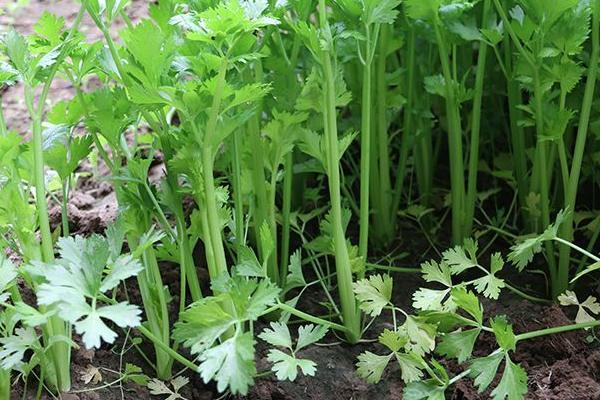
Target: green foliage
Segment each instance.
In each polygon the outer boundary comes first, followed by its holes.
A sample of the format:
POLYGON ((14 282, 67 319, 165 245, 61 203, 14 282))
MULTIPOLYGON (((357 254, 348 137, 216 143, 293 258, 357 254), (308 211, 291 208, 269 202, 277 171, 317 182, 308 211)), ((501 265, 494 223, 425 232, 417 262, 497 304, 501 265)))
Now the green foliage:
POLYGON ((379 315, 389 303, 391 299, 393 284, 391 277, 384 275, 373 275, 368 279, 364 279, 354 283, 354 291, 363 311, 374 317, 379 315))
POLYGON ((130 255, 124 255, 111 260, 109 242, 103 237, 96 235, 87 238, 80 237, 60 239, 58 245, 60 258, 56 264, 46 264, 35 262, 29 267, 30 274, 38 274, 43 270, 42 282, 39 287, 37 294, 39 305, 55 307, 59 316, 73 324, 77 333, 82 335, 82 340, 87 348, 99 348, 101 340, 112 344, 118 335, 107 326, 104 320, 108 320, 123 328, 138 326, 141 321, 140 316, 141 310, 127 302, 123 302, 102 306, 98 304, 102 294, 114 289, 120 282, 138 274, 142 269, 142 265, 130 255))
POLYGON ((154 345, 156 379, 145 376, 139 367, 127 364, 119 382, 146 385, 152 394, 178 400, 189 378, 171 376, 177 362, 197 371, 205 382, 215 381, 217 391, 246 396, 257 375, 256 339, 269 344, 266 360, 277 379, 291 381, 317 373, 308 348, 334 329, 354 343, 380 325, 376 345, 358 356, 356 373, 370 383, 398 377, 406 384, 402 398, 442 400, 448 388, 466 376, 495 399, 523 399, 527 393, 527 375, 514 356, 521 341, 558 331, 597 326, 600 305, 592 295, 581 301, 569 284, 600 268, 594 249, 600 232, 594 211, 582 212, 576 203, 582 183, 594 193, 596 142, 600 128, 595 94, 599 53, 599 3, 582 0, 425 0, 163 1, 150 5, 149 17, 131 21, 123 0, 85 0, 72 28, 63 18, 44 12, 27 37, 9 26, 0 38, 0 88, 23 89, 34 140, 26 143, 0 114, 0 382, 35 373, 56 395, 69 390, 70 326, 88 349, 114 343, 119 330, 133 328, 154 345), (500 299, 506 289, 535 301, 536 297, 515 287, 498 245, 518 233, 519 239, 506 259, 521 272, 543 251, 552 294, 562 305, 577 308, 576 325, 515 334, 507 317, 485 315, 482 304, 500 299), (114 191, 121 217, 101 235, 69 237, 69 192, 87 176, 104 179, 114 191), (393 245, 400 236, 405 251, 419 248, 419 234, 440 257, 420 264, 423 283, 410 297, 412 308, 403 310, 394 303, 393 278, 370 270, 405 270, 373 259, 376 254, 391 265, 400 259, 393 245), (55 202, 57 182, 62 186, 62 232, 51 225, 45 202, 55 202), (74 99, 47 99, 55 77, 67 80, 73 89, 74 99), (322 290, 320 318, 301 311, 301 297, 322 290), (94 43, 78 25, 86 12, 104 38, 94 43), (136 277, 145 312, 127 301, 129 278, 136 277), (451 377, 437 357, 456 359, 465 372, 451 377), (496 343, 490 355, 476 351, 482 334, 496 343), (20 298, 23 284, 36 296, 37 306, 20 298), (447 243, 446 225, 452 224, 452 247, 439 253, 440 243, 447 243), (172 269, 179 279, 178 294, 167 288, 172 269), (271 324, 259 333, 257 321, 268 314, 271 324), (308 321, 291 334, 292 316, 308 321), (572 249, 583 253, 576 276, 572 249), (193 363, 177 350, 180 344, 193 355, 193 363), (178 321, 171 332, 172 311, 178 307, 178 321), (210 282, 198 279, 205 266, 210 282), (357 230, 361 239, 356 247, 351 239, 357 230), (386 318, 384 325, 372 323, 379 316, 386 318), (92 169, 81 168, 87 158, 92 169))
POLYGON ((219 391, 230 390, 234 393, 246 394, 250 385, 253 383, 256 370, 254 363, 254 340, 251 333, 242 331, 241 327, 244 322, 255 321, 271 306, 275 304, 280 290, 267 279, 259 280, 236 276, 232 278, 224 276, 213 283, 213 289, 221 294, 205 298, 193 304, 182 313, 174 328, 173 337, 198 356, 200 363, 199 371, 205 383, 215 379, 219 391), (219 343, 217 340, 232 329, 236 332, 226 340, 219 343))
POLYGON ((557 215, 554 223, 548 226, 541 235, 525 239, 522 242, 511 247, 511 252, 508 257, 508 260, 512 262, 519 270, 523 270, 533 259, 534 255, 542 251, 542 245, 544 242, 553 240, 557 238, 559 227, 567 216, 568 211, 561 210, 557 215))
POLYGON ((314 376, 316 369, 316 363, 308 359, 298 358, 296 353, 302 349, 322 339, 327 332, 327 327, 310 325, 302 326, 298 328, 298 337, 295 346, 293 345, 290 332, 286 324, 276 322, 272 322, 270 328, 265 328, 259 336, 261 339, 273 346, 284 348, 289 352, 289 354, 277 349, 270 349, 266 359, 273 364, 272 370, 276 375, 279 380, 286 380, 295 381, 299 370, 305 375, 314 376))

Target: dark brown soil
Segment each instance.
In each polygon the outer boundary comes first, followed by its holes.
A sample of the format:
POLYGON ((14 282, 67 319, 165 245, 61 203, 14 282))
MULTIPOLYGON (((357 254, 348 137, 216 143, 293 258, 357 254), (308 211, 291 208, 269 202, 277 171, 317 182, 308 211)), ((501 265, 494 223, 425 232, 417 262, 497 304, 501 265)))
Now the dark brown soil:
MULTIPOLYGON (((296 382, 278 382, 271 376, 260 378, 247 398, 259 400, 341 399, 402 399, 402 385, 398 370, 390 368, 379 385, 368 385, 355 374, 356 355, 367 349, 377 352, 373 344, 343 345, 331 334, 322 345, 308 349, 301 355, 316 361, 319 367, 316 376, 309 378, 299 377, 296 382)), ((515 359, 525 367, 529 376, 529 393, 526 399, 539 400, 587 400, 600 399, 600 352, 585 341, 588 332, 574 332, 529 341, 520 344, 515 359)), ((110 183, 99 179, 104 172, 101 166, 99 176, 85 176, 81 178, 70 199, 69 210, 71 231, 75 233, 100 232, 116 214, 116 202, 110 183)), ((94 385, 84 383, 82 376, 91 366, 99 369, 103 379, 98 385, 115 380, 127 362, 141 366, 148 375, 152 376, 152 371, 136 349, 130 349, 120 356, 124 346, 122 337, 112 348, 106 347, 95 351, 73 350, 73 392, 92 389, 94 385)), ((487 317, 505 313, 514 323, 516 333, 566 324, 571 321, 558 307, 538 305, 512 297, 503 297, 502 301, 487 304, 487 317)), ((28 33, 42 12, 46 10, 72 20, 77 12, 77 3, 73 0, 31 0, 30 4, 14 12, 0 16, 0 28, 11 25, 23 33, 28 33)), ((128 383, 122 386, 116 385, 104 389, 63 395, 62 399, 75 400, 151 399, 148 389, 128 383)), ((29 137, 29 124, 20 85, 15 85, 2 93, 2 102, 9 127, 29 137)), ((185 371, 191 382, 180 393, 187 399, 207 400, 219 397, 213 387, 204 385, 196 374, 185 371)), ((409 307, 410 296, 421 282, 415 276, 403 276, 396 280, 395 297, 398 306, 409 307)), ((478 394, 471 381, 466 378, 450 390, 446 398, 474 400, 488 398, 489 393, 478 394)), ((74 89, 64 82, 57 80, 49 97, 52 102, 72 97, 74 89)), ((163 279, 175 296, 178 292, 177 267, 165 265, 163 279)), ((145 14, 149 2, 145 0, 133 0, 128 12, 134 20, 145 14)), ((478 354, 484 355, 494 350, 492 339, 484 336, 477 347, 478 354)), ((264 346, 258 342, 257 349, 258 367, 261 372, 268 369, 264 346)), ((16 382, 13 392, 13 399, 32 398, 32 393, 23 394, 23 382, 16 382)), ((91 22, 85 18, 83 26, 91 38, 100 37, 91 22)), ((51 219, 56 226, 60 221, 60 209, 55 205, 51 205, 51 219)), ((463 370, 454 363, 447 363, 448 368, 455 374, 463 370)), ((319 307, 314 300, 304 305, 310 310, 319 307)), ((144 343, 142 350, 151 355, 151 347, 144 343)), ((93 173, 89 166, 84 166, 83 172, 93 173)), ((375 330, 366 336, 376 336, 375 330)), ((135 287, 131 294, 135 300, 135 287)), ((36 386, 32 379, 29 386, 36 386)), ((156 172, 160 174, 160 165, 156 172)))

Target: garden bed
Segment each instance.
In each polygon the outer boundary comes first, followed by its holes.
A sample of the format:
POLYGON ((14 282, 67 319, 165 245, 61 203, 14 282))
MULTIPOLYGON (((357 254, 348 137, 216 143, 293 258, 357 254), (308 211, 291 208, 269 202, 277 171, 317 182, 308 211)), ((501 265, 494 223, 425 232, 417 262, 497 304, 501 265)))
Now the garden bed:
MULTIPOLYGON (((368 384, 356 374, 356 356, 365 351, 377 352, 381 345, 374 343, 378 331, 391 326, 391 318, 386 317, 377 321, 372 330, 367 332, 361 343, 350 346, 330 332, 319 344, 305 350, 300 354, 317 362, 318 368, 315 377, 300 376, 293 382, 279 382, 271 373, 257 378, 246 398, 259 400, 332 399, 402 399, 403 384, 398 367, 388 368, 380 384, 368 384)), ((527 400, 600 400, 600 351, 597 338, 588 339, 592 331, 580 331, 547 336, 519 344, 513 359, 524 367, 529 377, 527 400)), ((146 387, 133 383, 117 384, 97 390, 92 389, 118 379, 126 364, 136 364, 152 378, 152 371, 136 349, 121 335, 113 345, 104 344, 100 349, 86 350, 78 336, 74 339, 81 347, 73 351, 72 368, 72 393, 61 395, 64 400, 78 400, 153 399, 146 387)), ((96 167, 85 161, 78 170, 77 186, 72 189, 69 203, 70 229, 72 234, 85 235, 102 232, 118 213, 117 199, 110 181, 108 168, 100 161, 96 167)), ((572 319, 559 306, 534 303, 504 291, 499 301, 483 301, 486 320, 497 315, 507 315, 517 333, 570 324, 572 319)), ((10 14, 0 16, 0 24, 13 25, 18 32, 29 34, 44 10, 66 17, 68 27, 77 14, 78 4, 71 0, 31 0, 29 4, 10 14)), ((408 255, 402 259, 402 264, 417 266, 435 256, 427 240, 416 227, 406 223, 399 231, 393 247, 407 249, 408 255)), ((29 139, 30 120, 23 100, 21 83, 3 90, 2 101, 7 125, 29 139)), ((392 302, 399 307, 412 309, 411 295, 424 283, 419 275, 396 273, 392 302)), ((190 400, 216 399, 221 397, 213 384, 205 384, 196 373, 186 370, 181 373, 191 381, 179 391, 183 398, 190 400)), ((171 305, 172 324, 176 323, 180 281, 178 265, 162 261, 160 268, 163 280, 173 294, 171 305)), ((446 399, 489 399, 490 389, 480 395, 469 378, 448 389, 446 399)), ((314 286, 305 292, 301 305, 302 310, 319 315, 325 312, 319 301, 326 300, 314 286)), ((72 98, 75 94, 73 87, 58 79, 52 86, 49 96, 52 102, 72 98)), ((492 336, 484 332, 475 346, 474 356, 486 356, 498 346, 492 336)), ((133 22, 147 15, 148 1, 134 0, 127 10, 133 22)), ((259 372, 268 371, 267 346, 258 339, 257 350, 257 368, 259 372)), ((208 270, 204 264, 202 247, 198 246, 194 253, 198 267, 197 272, 201 282, 208 282, 208 270)), ((150 169, 150 182, 161 182, 164 166, 158 154, 150 169)), ((54 228, 61 225, 61 207, 52 200, 49 204, 50 224, 54 228)), ((85 16, 81 30, 94 40, 102 38, 93 22, 85 16)), ((31 398, 35 395, 35 385, 25 394, 22 382, 13 387, 12 399, 31 398)), ((135 304, 142 303, 139 291, 132 282, 128 285, 130 301, 135 304)), ((465 370, 453 361, 444 361, 444 366, 455 375, 465 370)), ((138 345, 143 351, 152 354, 153 348, 146 341, 138 345)), ((535 280, 529 276, 521 276, 519 281, 522 287, 535 280)), ((450 236, 450 227, 444 227, 439 237, 450 236)), ((269 325, 263 320, 255 328, 258 332, 269 325)), ((143 338, 135 329, 130 329, 128 335, 143 338)), ((583 291, 589 291, 597 287, 592 281, 583 291)), ((358 231, 348 233, 357 242, 358 231)), ((25 301, 35 304, 32 293, 25 301)), ((97 83, 92 81, 87 83, 92 87, 97 83)), ((497 376, 492 387, 500 380, 497 376)), ((180 351, 188 357, 187 350, 180 351)))

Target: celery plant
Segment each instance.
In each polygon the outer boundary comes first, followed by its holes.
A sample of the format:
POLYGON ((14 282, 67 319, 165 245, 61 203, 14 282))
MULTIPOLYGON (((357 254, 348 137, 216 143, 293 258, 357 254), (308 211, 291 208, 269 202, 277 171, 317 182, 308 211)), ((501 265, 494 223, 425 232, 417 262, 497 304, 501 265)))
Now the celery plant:
MULTIPOLYGON (((338 68, 334 63, 334 41, 328 20, 328 15, 324 0, 319 0, 319 27, 324 46, 320 47, 316 30, 306 25, 299 25, 299 32, 307 43, 311 52, 319 65, 319 71, 323 79, 323 85, 317 98, 313 99, 316 103, 311 108, 322 112, 324 136, 321 150, 320 138, 310 135, 304 140, 310 140, 306 144, 304 150, 319 159, 325 168, 329 184, 329 193, 331 204, 331 235, 334 251, 338 287, 343 323, 347 329, 346 336, 347 340, 352 343, 356 342, 361 337, 361 318, 352 289, 352 270, 342 217, 342 210, 339 160, 349 142, 347 140, 340 146, 338 137, 337 114, 337 105, 341 102, 347 101, 348 94, 341 90, 343 81, 338 68)), ((313 72, 311 84, 305 85, 305 92, 311 90, 316 83, 316 72, 313 72)))
MULTIPOLYGON (((134 219, 126 225, 127 239, 131 246, 137 246, 140 242, 143 232, 150 228, 153 214, 158 215, 159 221, 165 224, 164 216, 149 186, 147 177, 150 160, 133 160, 136 149, 132 149, 125 143, 123 134, 128 125, 134 121, 135 113, 128 101, 124 91, 118 89, 113 91, 104 89, 92 94, 86 105, 88 113, 87 124, 92 132, 103 136, 112 149, 112 161, 100 145, 99 149, 113 176, 120 179, 115 179, 115 189, 119 203, 129 207, 129 216, 134 219), (123 157, 128 160, 127 168, 122 171, 119 160, 123 157), (136 220, 144 222, 141 226, 136 220)), ((154 248, 151 246, 144 249, 142 259, 146 270, 137 276, 150 332, 166 346, 171 347, 167 298, 167 290, 163 285, 154 248)), ((111 25, 120 9, 103 10, 95 1, 89 1, 84 4, 89 15, 103 34, 115 67, 117 71, 107 71, 108 75, 112 75, 119 79, 123 85, 135 88, 128 71, 125 67, 109 31, 111 25)), ((159 344, 155 344, 157 374, 164 379, 170 378, 173 359, 159 344)), ((134 28, 125 37, 132 40, 128 50, 139 56, 144 47, 130 35, 147 33, 148 25, 141 25, 136 32, 134 28)), ((147 79, 157 79, 156 70, 146 65, 147 79)), ((191 271, 184 270, 181 274, 190 274, 191 271)), ((142 63, 149 59, 137 59, 142 63)), ((170 226, 163 227, 170 232, 170 226)))
MULTIPOLYGON (((78 41, 76 33, 83 16, 83 8, 81 8, 73 25, 63 38, 64 20, 46 13, 37 24, 40 33, 35 51, 40 55, 34 56, 25 39, 14 31, 8 31, 3 43, 8 58, 24 85, 24 96, 26 105, 32 120, 33 177, 33 181, 36 192, 36 201, 38 224, 41 237, 40 252, 41 260, 51 263, 54 259, 54 251, 48 215, 45 180, 42 126, 45 104, 52 81, 65 59, 78 41), (34 90, 41 86, 41 94, 36 102, 34 90)), ((53 372, 46 376, 53 387, 60 391, 67 391, 70 387, 70 352, 69 345, 65 343, 55 343, 50 349, 53 372)), ((58 317, 52 317, 44 327, 44 343, 49 346, 54 337, 70 337, 70 326, 58 317)))
MULTIPOLYGON (((444 1, 440 0, 424 3, 408 0, 405 5, 406 13, 411 19, 427 21, 432 27, 442 71, 441 75, 426 77, 425 86, 427 90, 444 98, 447 123, 450 170, 452 222, 452 237, 455 244, 461 243, 464 238, 470 235, 472 228, 476 201, 482 100, 484 87, 487 55, 487 45, 483 36, 467 17, 474 6, 470 1, 444 1), (457 54, 457 38, 462 41, 479 41, 479 48, 474 91, 468 90, 463 83, 458 81, 457 54), (473 107, 469 148, 468 167, 465 169, 462 119, 461 114, 461 104, 473 98, 473 107), (465 170, 468 171, 466 182, 464 176, 465 170)), ((490 13, 490 1, 483 1, 481 23, 486 30, 490 13)))
MULTIPOLYGON (((530 115, 529 125, 535 126, 536 147, 529 191, 539 194, 540 213, 542 226, 549 226, 552 207, 551 191, 554 180, 562 195, 561 208, 575 210, 576 190, 572 185, 578 185, 581 166, 589 125, 589 119, 597 72, 597 39, 594 35, 592 22, 592 51, 588 68, 588 77, 580 113, 575 150, 570 166, 566 152, 565 135, 575 112, 567 108, 566 97, 576 86, 584 73, 576 58, 589 34, 590 16, 597 10, 596 3, 591 5, 583 2, 563 1, 537 4, 522 2, 508 13, 499 0, 494 0, 495 7, 504 22, 506 30, 518 52, 518 59, 528 66, 520 71, 520 79, 533 96, 529 104, 521 108, 530 115), (558 96, 548 97, 554 85, 558 86, 558 96), (558 154, 558 174, 553 174, 558 154), (529 31, 530 26, 538 26, 537 30, 529 31)), ((554 246, 549 242, 545 242, 553 297, 557 298, 568 287, 570 261, 568 248, 561 246, 558 263, 554 255, 554 246)), ((568 217, 561 229, 566 239, 572 239, 572 220, 568 217)))
MULTIPOLYGON (((369 242, 369 232, 371 213, 369 202, 370 197, 380 195, 384 199, 390 199, 391 189, 389 173, 389 155, 387 131, 388 125, 385 115, 387 105, 381 96, 385 96, 385 64, 388 48, 388 38, 387 27, 381 27, 393 24, 398 14, 396 8, 400 4, 400 0, 380 1, 356 1, 346 0, 337 2, 349 17, 356 30, 355 35, 360 39, 357 45, 358 58, 362 66, 361 113, 360 206, 359 235, 359 255, 366 259, 369 242), (377 99, 378 111, 378 149, 371 149, 373 119, 372 121, 373 67, 375 57, 378 51, 380 45, 378 61, 378 95, 377 99), (376 173, 381 186, 374 191, 375 195, 371 193, 370 172, 372 153, 378 154, 374 161, 379 167, 376 173), (382 29, 384 30, 380 42, 379 38, 382 29)), ((389 214, 391 205, 386 202, 379 201, 376 214, 380 217, 376 220, 377 232, 385 232, 382 236, 389 240, 394 227, 389 214)))
MULTIPOLYGON (((565 208, 569 210, 575 210, 577 195, 580 179, 581 168, 585 150, 590 121, 590 117, 596 85, 598 70, 598 63, 600 59, 600 2, 596 0, 592 2, 591 7, 592 12, 591 35, 592 46, 588 69, 586 85, 581 107, 573 156, 571 163, 568 179, 566 186, 565 208)), ((563 245, 560 249, 560 254, 557 277, 558 281, 555 293, 562 293, 567 287, 569 281, 570 259, 570 247, 563 245)), ((573 213, 569 213, 561 228, 560 234, 562 238, 568 241, 573 241, 573 213)))

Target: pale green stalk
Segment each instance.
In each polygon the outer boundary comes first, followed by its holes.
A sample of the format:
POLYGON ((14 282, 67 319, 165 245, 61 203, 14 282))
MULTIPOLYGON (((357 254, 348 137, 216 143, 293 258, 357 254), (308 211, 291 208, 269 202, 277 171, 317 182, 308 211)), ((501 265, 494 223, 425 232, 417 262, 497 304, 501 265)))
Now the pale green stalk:
MULTIPOLYGON (((142 258, 144 269, 137 277, 138 284, 150 330, 159 336, 162 342, 168 345, 170 342, 170 328, 169 315, 163 282, 160 273, 154 250, 151 248, 144 251, 142 258), (158 301, 156 301, 153 294, 155 293, 158 301), (156 308, 155 302, 158 303, 156 308)), ((170 379, 172 375, 172 359, 169 354, 163 351, 161 347, 155 344, 156 362, 156 370, 158 378, 165 380, 170 379)), ((129 234, 128 243, 137 243, 137 239, 129 234)))
MULTIPOLYGON (((463 234, 470 237, 472 230, 476 203, 477 189, 477 177, 479 169, 479 152, 480 138, 481 116, 482 105, 484 90, 484 84, 488 46, 485 41, 481 40, 479 50, 476 73, 475 92, 473 102, 470 148, 468 172, 468 186, 466 194, 464 230, 463 234)), ((490 0, 484 0, 482 18, 482 23, 485 27, 489 19, 490 5, 490 0)))
POLYGON ((371 185, 372 195, 375 199, 375 203, 379 208, 373 210, 373 224, 372 229, 377 241, 383 241, 383 244, 388 244, 394 237, 396 214, 393 209, 394 195, 390 175, 391 169, 390 164, 389 135, 388 131, 389 125, 387 116, 388 106, 387 92, 388 92, 386 72, 387 62, 387 53, 391 27, 386 24, 381 26, 377 49, 372 49, 378 51, 375 72, 375 117, 376 137, 375 142, 378 148, 372 152, 378 156, 375 164, 378 168, 377 175, 377 185, 371 185))
POLYGON ((517 185, 520 209, 525 211, 526 199, 529 192, 525 135, 525 131, 519 123, 522 119, 522 113, 518 106, 522 103, 520 90, 518 81, 514 77, 512 62, 512 48, 509 36, 505 35, 503 41, 506 75, 507 96, 510 124, 510 130, 512 150, 514 170, 514 175, 517 185))
MULTIPOLYGON (((415 88, 416 80, 417 68, 415 60, 416 44, 416 35, 411 24, 409 27, 408 42, 406 46, 406 94, 406 103, 404 109, 402 132, 402 137, 396 175, 392 204, 392 213, 391 217, 395 219, 400 207, 401 199, 404 192, 404 183, 406 176, 408 157, 409 155, 410 139, 415 136, 414 121, 415 88)), ((380 118, 385 118, 385 111, 380 110, 383 114, 380 118)), ((380 76, 380 80, 385 78, 380 76)), ((432 160, 426 160, 428 163, 432 160)))
POLYGON ((284 163, 283 199, 282 212, 282 234, 281 245, 280 268, 280 283, 282 287, 285 285, 288 272, 288 268, 290 248, 290 234, 291 222, 290 217, 291 211, 292 189, 293 179, 294 175, 293 170, 294 163, 293 158, 293 150, 286 155, 284 163))
POLYGON ((531 339, 543 336, 551 335, 566 332, 577 330, 586 329, 595 327, 600 326, 600 320, 595 320, 586 322, 568 325, 556 327, 548 328, 520 334, 515 337, 517 342, 531 339))
MULTIPOLYGON (((325 106, 323 112, 325 135, 327 143, 327 168, 328 172, 333 236, 338 287, 344 325, 347 329, 346 338, 351 343, 355 343, 360 339, 361 325, 360 311, 357 306, 352 287, 352 273, 345 235, 342 222, 342 213, 340 187, 340 173, 338 159, 339 155, 338 144, 335 79, 330 50, 327 48, 322 51, 322 63, 324 78, 324 89, 323 98, 325 106)), ((327 10, 324 0, 319 0, 319 19, 321 28, 328 37, 331 43, 331 34, 327 18, 327 10)))
POLYGON ((450 173, 451 188, 452 234, 453 244, 461 244, 466 233, 463 226, 464 216, 464 206, 465 200, 463 155, 462 132, 459 107, 460 107, 452 82, 454 81, 449 59, 449 53, 440 28, 441 21, 434 21, 435 34, 442 66, 443 76, 445 81, 446 111, 448 122, 450 173))
POLYGON ((241 253, 241 248, 245 245, 244 236, 244 215, 241 179, 241 154, 239 132, 236 130, 232 135, 232 180, 234 204, 235 242, 236 253, 239 257, 241 253))
POLYGON ((361 113, 361 148, 360 152, 361 156, 360 163, 360 207, 359 230, 359 255, 366 260, 368 247, 369 225, 370 214, 369 201, 370 181, 369 183, 371 160, 371 112, 372 108, 371 101, 372 90, 371 86, 372 82, 371 32, 370 27, 365 25, 366 41, 365 61, 363 60, 362 112, 361 113))
POLYGON ((216 80, 215 90, 207 124, 205 134, 201 137, 202 149, 202 167, 204 190, 204 196, 207 210, 208 226, 215 262, 216 272, 219 276, 228 272, 219 219, 216 198, 216 191, 214 183, 214 174, 213 170, 214 156, 215 152, 211 141, 217 133, 217 122, 220 111, 228 65, 228 60, 224 57, 221 62, 216 80))

